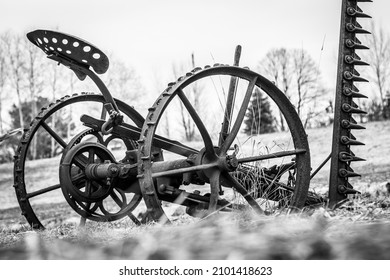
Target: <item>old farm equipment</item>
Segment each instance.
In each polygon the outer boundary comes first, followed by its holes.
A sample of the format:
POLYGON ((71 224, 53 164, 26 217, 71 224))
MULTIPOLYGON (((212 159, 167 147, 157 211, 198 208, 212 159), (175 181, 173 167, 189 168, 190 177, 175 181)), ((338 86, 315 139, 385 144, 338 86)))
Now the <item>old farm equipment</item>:
MULTIPOLYGON (((44 196, 46 201, 52 199, 50 195, 60 189, 71 211, 62 209, 64 216, 75 211, 84 219, 108 222, 128 217, 137 224, 141 222, 133 214, 137 207, 146 206, 146 220, 169 221, 164 204, 175 203, 185 206, 187 214, 203 216, 217 212, 231 212, 250 208, 261 214, 271 213, 277 209, 300 209, 306 206, 324 203, 324 199, 309 190, 311 168, 309 147, 305 131, 295 109, 286 96, 271 82, 253 71, 238 66, 241 48, 237 47, 233 66, 222 64, 195 68, 168 85, 150 108, 145 119, 125 102, 113 98, 107 87, 97 75, 105 73, 109 67, 109 60, 101 50, 84 40, 58 32, 42 30, 37 30, 26 35, 30 41, 45 52, 49 58, 70 68, 81 81, 88 76, 100 90, 101 94, 85 93, 66 96, 42 109, 24 132, 15 156, 14 175, 14 186, 22 213, 33 228, 44 228, 48 211, 56 211, 54 204, 43 203, 44 196), (262 150, 256 142, 240 139, 240 133, 253 93, 257 90, 265 93, 279 109, 289 128, 287 144, 270 146, 262 150), (48 134, 62 149, 59 161, 58 182, 37 182, 34 171, 34 161, 29 161, 34 140, 40 141, 42 133, 48 134), (195 145, 180 142, 161 134, 165 113, 179 110, 187 112, 198 131, 198 138, 195 145), (215 136, 214 129, 200 115, 198 100, 190 100, 188 92, 197 94, 199 85, 223 88, 224 100, 207 96, 208 101, 223 103, 220 118, 222 124, 215 136), (79 113, 78 126, 81 130, 75 135, 70 136, 56 130, 56 117, 73 108, 72 114, 79 113), (114 147, 119 141, 126 148, 119 156, 114 147)), ((351 133, 351 129, 360 128, 350 115, 361 112, 351 98, 363 97, 353 85, 354 81, 362 81, 353 66, 363 64, 355 53, 356 49, 364 48, 354 35, 365 31, 356 23, 356 18, 365 16, 355 3, 364 1, 343 1, 343 8, 334 136, 330 190, 330 203, 336 204, 354 190, 347 179, 355 174, 349 166, 350 162, 358 159, 350 150, 350 146, 360 144, 351 133)))

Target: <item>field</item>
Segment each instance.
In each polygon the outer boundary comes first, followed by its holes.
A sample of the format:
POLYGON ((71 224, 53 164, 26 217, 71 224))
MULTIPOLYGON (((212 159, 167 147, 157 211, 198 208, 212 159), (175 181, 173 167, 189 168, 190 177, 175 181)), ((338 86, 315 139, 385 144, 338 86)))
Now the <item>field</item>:
MULTIPOLYGON (((130 221, 121 221, 110 224, 89 223, 83 228, 78 227, 79 219, 76 215, 72 216, 72 210, 64 204, 60 204, 54 199, 41 205, 43 212, 47 214, 48 229, 41 232, 32 231, 20 214, 13 188, 13 164, 0 164, 0 259, 390 259, 390 198, 385 186, 390 180, 390 122, 366 123, 367 130, 356 133, 356 137, 367 145, 354 150, 355 154, 368 160, 353 165, 356 172, 362 174, 362 178, 353 180, 352 184, 363 194, 350 200, 337 210, 331 210, 324 207, 291 215, 255 216, 252 212, 238 213, 231 215, 220 214, 204 220, 193 218, 185 214, 181 207, 172 208, 172 224, 164 226, 152 224, 137 227, 130 221)), ((316 168, 331 151, 331 127, 308 130, 312 159, 312 167, 316 168)), ((58 170, 55 159, 35 161, 34 167, 36 179, 42 181, 49 180, 58 170)), ((316 192, 326 194, 329 174, 329 164, 312 180, 312 186, 316 192)), ((281 137, 277 132, 266 136, 270 139, 281 137)))

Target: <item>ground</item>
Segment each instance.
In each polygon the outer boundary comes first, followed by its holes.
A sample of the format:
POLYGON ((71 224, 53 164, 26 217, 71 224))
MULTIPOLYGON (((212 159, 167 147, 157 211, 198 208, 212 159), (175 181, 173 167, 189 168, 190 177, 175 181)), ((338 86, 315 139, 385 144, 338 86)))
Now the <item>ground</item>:
MULTIPOLYGON (((368 160, 354 164, 355 171, 363 175, 361 179, 356 179, 351 183, 363 194, 350 200, 337 210, 326 209, 326 206, 314 210, 288 215, 284 213, 271 216, 255 216, 251 211, 226 216, 222 214, 203 220, 190 217, 184 214, 180 208, 174 213, 172 224, 165 226, 151 224, 138 227, 128 221, 121 221, 110 224, 87 223, 85 228, 78 227, 78 218, 67 218, 72 211, 63 204, 41 204, 50 221, 48 229, 41 232, 32 231, 21 216, 12 186, 12 164, 0 164, 0 216, 0 259, 390 259, 390 199, 385 187, 386 183, 390 181, 390 122, 375 122, 366 124, 367 129, 356 133, 356 137, 367 145, 353 149, 356 155, 368 160)), ((308 130, 312 159, 312 165, 315 169, 331 151, 331 127, 308 130)), ((312 181, 312 186, 319 192, 326 191, 330 167, 326 166, 312 181)), ((45 160, 45 170, 35 175, 43 180, 59 167, 50 164, 50 160, 45 160)), ((277 133, 267 135, 270 139, 279 137, 277 133)))

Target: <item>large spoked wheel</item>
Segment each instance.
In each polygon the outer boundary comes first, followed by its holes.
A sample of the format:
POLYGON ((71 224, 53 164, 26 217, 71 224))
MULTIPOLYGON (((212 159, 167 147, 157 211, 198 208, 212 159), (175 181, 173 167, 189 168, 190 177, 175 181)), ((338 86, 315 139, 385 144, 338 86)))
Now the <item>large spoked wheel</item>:
POLYGON ((151 218, 156 221, 165 221, 169 219, 160 200, 167 200, 167 188, 171 194, 181 187, 197 191, 181 199, 175 199, 177 204, 202 192, 208 215, 219 210, 248 209, 247 205, 258 213, 271 212, 281 208, 287 209, 304 207, 308 192, 310 177, 310 153, 306 134, 299 118, 293 106, 284 94, 272 83, 257 73, 240 67, 221 65, 214 65, 214 67, 196 68, 168 86, 149 110, 140 137, 138 173, 142 193, 151 218), (260 133, 262 118, 253 118, 252 123, 247 124, 248 110, 253 110, 253 98, 255 91, 260 91, 267 96, 272 103, 271 107, 275 114, 281 114, 288 127, 288 132, 265 136, 260 133), (158 130, 159 136, 174 121, 176 130, 169 133, 178 133, 176 128, 183 126, 183 135, 188 136, 191 132, 193 137, 185 143, 192 150, 187 153, 164 153, 164 164, 153 161, 152 148, 158 130), (172 181, 172 177, 182 182, 166 187, 172 181), (260 129, 249 129, 248 133, 243 133, 247 127, 260 129), (192 127, 196 127, 195 132, 191 131, 192 127))
MULTIPOLYGON (((32 228, 41 229, 65 220, 79 217, 65 201, 60 189, 59 175, 58 171, 63 153, 83 142, 91 142, 100 143, 113 150, 114 156, 118 159, 126 158, 126 150, 138 148, 134 139, 116 139, 111 135, 103 136, 92 129, 86 130, 80 121, 80 116, 86 114, 100 120, 104 115, 102 108, 105 101, 102 95, 86 93, 79 95, 67 96, 50 105, 48 108, 44 108, 32 122, 29 129, 25 129, 15 156, 14 171, 14 185, 17 198, 23 214, 32 228), (36 150, 34 142, 43 143, 41 152, 36 150)), ((133 108, 121 101, 116 100, 119 109, 124 116, 124 122, 141 127, 144 121, 143 117, 133 108)), ((141 193, 126 193, 127 197, 123 197, 125 193, 120 193, 116 204, 121 208, 134 209, 142 199, 141 193)), ((107 213, 110 217, 105 220, 113 220, 111 213, 107 213)), ((124 216, 121 210, 120 217, 124 216)))

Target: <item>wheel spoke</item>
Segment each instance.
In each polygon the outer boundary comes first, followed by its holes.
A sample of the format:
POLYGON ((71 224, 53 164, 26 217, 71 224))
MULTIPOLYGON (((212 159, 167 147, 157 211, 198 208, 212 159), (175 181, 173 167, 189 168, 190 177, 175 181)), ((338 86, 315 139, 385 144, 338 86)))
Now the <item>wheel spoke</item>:
POLYGON ((76 184, 80 182, 81 180, 86 178, 85 174, 84 173, 80 173, 72 177, 72 183, 76 184))
POLYGON ((226 153, 230 147, 236 137, 238 133, 245 116, 254 88, 256 84, 257 79, 256 75, 249 83, 240 109, 234 124, 229 135, 226 138, 220 150, 220 155, 222 155, 226 153))
POLYGON ((264 214, 264 212, 253 197, 247 191, 242 185, 239 181, 228 173, 224 172, 222 176, 223 185, 233 188, 239 192, 248 202, 251 205, 254 210, 260 214, 264 214))
POLYGON ((47 123, 43 122, 41 124, 44 129, 59 143, 64 149, 67 145, 67 144, 54 130, 47 125, 47 123))
POLYGON ((120 199, 117 194, 116 194, 113 190, 110 194, 111 197, 117 205, 123 209, 123 208, 126 203, 126 199, 125 195, 122 195, 122 198, 123 200, 120 199))
POLYGON ((238 163, 244 163, 258 161, 264 160, 277 158, 294 155, 302 154, 306 152, 306 150, 304 149, 296 149, 298 150, 285 151, 272 153, 272 154, 261 155, 250 157, 240 158, 238 159, 238 163))
POLYGON ((85 191, 86 195, 91 195, 92 191, 91 181, 89 180, 87 180, 85 188, 85 191))
POLYGON ((26 194, 26 199, 29 199, 36 196, 41 195, 48 192, 58 189, 61 187, 60 184, 55 184, 55 185, 47 187, 48 188, 44 188, 40 190, 32 192, 26 194))
POLYGON ((207 130, 195 109, 187 98, 184 92, 179 88, 177 91, 177 93, 193 120, 199 130, 204 142, 206 151, 208 155, 213 155, 215 154, 214 149, 214 147, 210 136, 207 130))
MULTIPOLYGON (((119 190, 116 191, 121 192, 123 200, 120 199, 114 191, 112 191, 110 195, 117 205, 123 209, 128 205, 126 201, 126 196, 119 190)), ((127 214, 128 217, 137 225, 141 225, 141 222, 129 211, 127 214)))
POLYGON ((88 163, 94 163, 94 159, 95 155, 94 149, 90 148, 92 149, 89 149, 88 159, 88 163))

